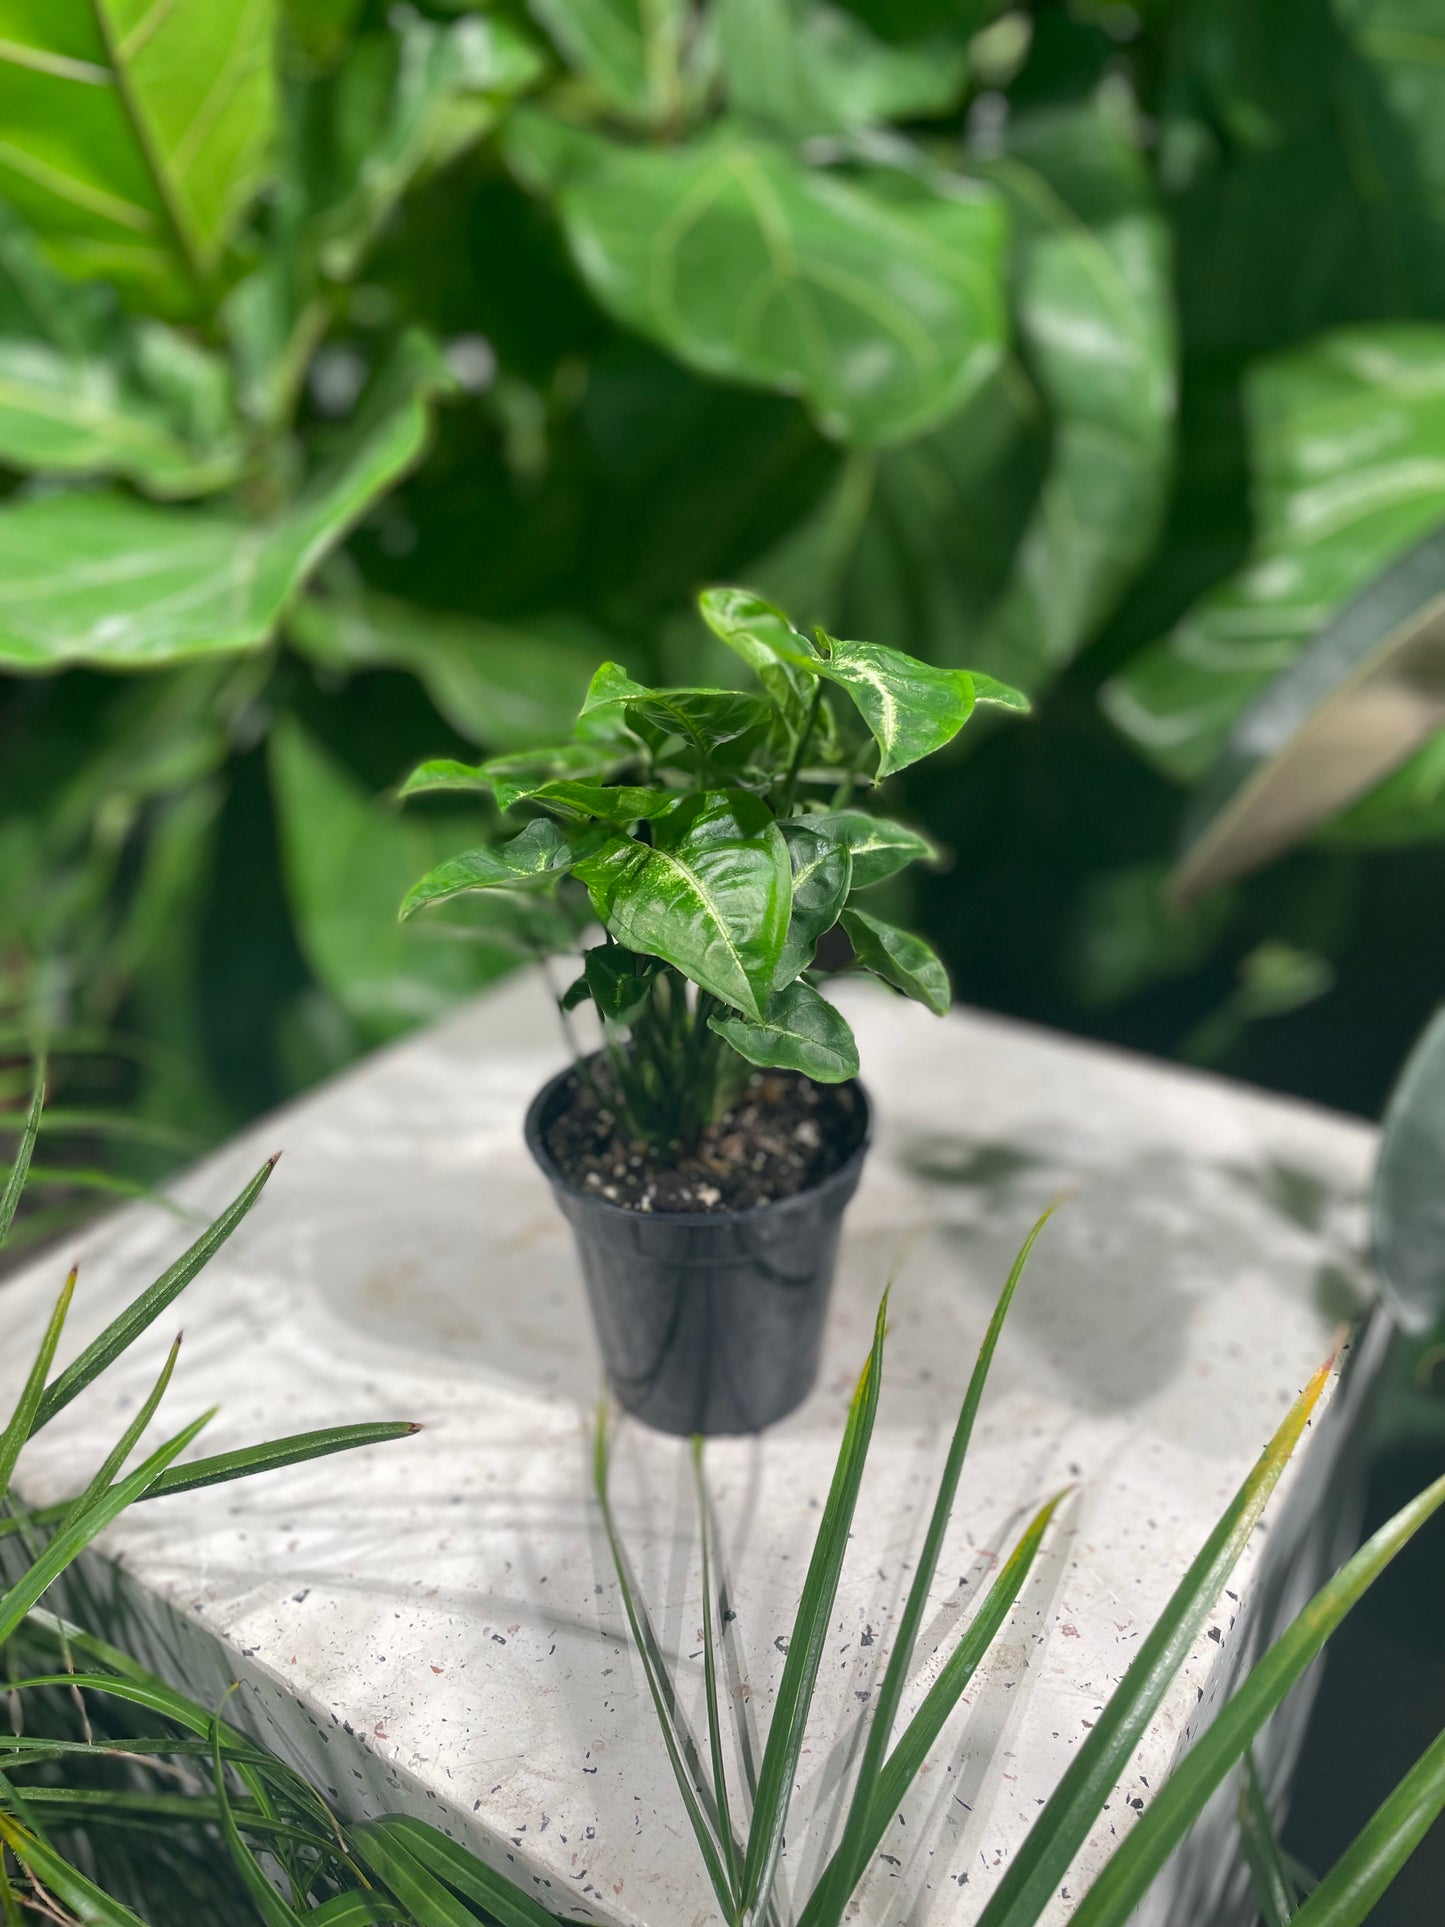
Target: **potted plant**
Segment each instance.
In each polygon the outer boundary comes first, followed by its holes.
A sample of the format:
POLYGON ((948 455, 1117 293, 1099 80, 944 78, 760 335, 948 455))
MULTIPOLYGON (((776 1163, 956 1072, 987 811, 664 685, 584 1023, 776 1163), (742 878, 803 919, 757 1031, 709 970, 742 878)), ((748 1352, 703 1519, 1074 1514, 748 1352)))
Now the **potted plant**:
POLYGON ((699 599, 704 620, 751 668, 762 690, 645 687, 612 662, 597 670, 569 741, 481 763, 426 762, 407 779, 402 794, 461 789, 486 792, 521 827, 433 869, 405 897, 402 918, 474 891, 497 892, 540 953, 573 950, 582 921, 602 924, 561 1007, 595 1006, 604 1042, 540 1090, 526 1120, 527 1143, 573 1227, 609 1377, 623 1406, 663 1430, 682 1433, 752 1432, 793 1410, 813 1385, 842 1212, 858 1184, 870 1127, 851 1027, 819 988, 818 944, 838 927, 846 938, 827 961, 860 966, 941 1015, 951 1001, 946 971, 929 944, 868 908, 868 892, 915 860, 938 854, 925 837, 867 807, 888 777, 949 743, 981 700, 1023 710, 1024 698, 990 678, 931 666, 872 643, 803 636, 778 608, 740 589, 713 589, 699 599))

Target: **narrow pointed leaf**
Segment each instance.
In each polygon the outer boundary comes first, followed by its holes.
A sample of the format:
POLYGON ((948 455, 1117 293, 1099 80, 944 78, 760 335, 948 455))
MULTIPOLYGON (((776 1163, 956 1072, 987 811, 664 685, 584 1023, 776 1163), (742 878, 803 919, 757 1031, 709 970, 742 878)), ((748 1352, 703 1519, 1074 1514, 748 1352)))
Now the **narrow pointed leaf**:
POLYGON ((1291 1916, 1290 1927, 1361 1927, 1373 1915, 1376 1905, 1445 1808, 1445 1732, 1441 1733, 1386 1799, 1321 1882, 1291 1916))
POLYGON ((0 1498, 7 1493, 21 1449, 36 1427, 37 1415, 49 1371, 75 1288, 77 1273, 73 1267, 61 1290, 28 1377, 4 1432, 0 1437, 0 1498))
POLYGON ((306 1917, 307 1927, 394 1927, 408 1927, 414 1917, 397 1903, 384 1896, 371 1892, 357 1892, 339 1895, 311 1910, 306 1917))
POLYGON ((438 865, 409 890, 398 913, 403 922, 425 907, 450 900, 465 893, 493 889, 551 888, 572 866, 573 849, 551 820, 538 817, 515 837, 496 848, 481 847, 463 853, 438 865))
POLYGON ((792 871, 792 906, 787 935, 774 977, 774 993, 788 986, 811 965, 819 938, 836 924, 852 886, 852 860, 847 844, 832 838, 810 820, 794 820, 778 825, 788 847, 792 871))
POLYGON ((1147 1732, 1157 1708, 1205 1625, 1329 1380, 1334 1364, 1332 1358, 1315 1374, 1293 1405, 1189 1568, 1014 1857, 979 1918, 978 1927, 1034 1927, 1147 1732))
POLYGON ((485 1909, 503 1927, 554 1927, 553 1916, 524 1890, 495 1871, 432 1826, 409 1816, 395 1815, 370 1823, 368 1832, 373 1841, 378 1834, 402 1848, 415 1862, 485 1909))
POLYGON ((267 1877, 238 1827, 226 1785, 219 1721, 211 1722, 212 1762, 221 1834, 240 1881, 267 1927, 301 1927, 301 1917, 267 1877))
POLYGON ((903 825, 856 810, 828 811, 802 819, 811 827, 848 846, 852 864, 852 890, 867 888, 896 874, 915 860, 936 860, 940 854, 938 847, 922 834, 903 825))
POLYGON ((1253 1893, 1261 1918, 1260 1927, 1289 1927, 1298 1900, 1284 1863, 1251 1752, 1246 1753, 1243 1764, 1238 1809, 1241 1841, 1250 1870, 1253 1893))
POLYGON ((169 1385, 179 1353, 182 1338, 178 1335, 171 1347, 152 1389, 85 1490, 72 1501, 61 1521, 62 1531, 98 1501, 119 1473, 156 1412, 169 1385))
POLYGON ((135 1913, 103 1892, 36 1834, 6 1813, 0 1810, 0 1841, 35 1878, 70 1910, 83 1927, 147 1927, 135 1913))
POLYGON ((938 1015, 945 1015, 951 1005, 951 990, 945 966, 925 940, 860 910, 845 910, 841 919, 859 963, 938 1015))
POLYGON ((811 986, 800 979, 773 993, 761 1021, 754 1022, 736 1012, 713 1013, 709 1027, 750 1063, 763 1067, 793 1069, 824 1083, 842 1082, 858 1075, 859 1063, 856 1042, 847 1021, 840 1011, 811 986))
POLYGON ((222 1246, 257 1201, 278 1159, 273 1156, 195 1243, 161 1277, 135 1299, 54 1381, 42 1398, 34 1430, 42 1428, 121 1354, 176 1298, 222 1246))
POLYGON ((736 1893, 741 1881, 741 1859, 732 1825, 727 1786, 724 1741, 718 1694, 711 1549, 711 1516, 703 1472, 704 1440, 695 1434, 692 1443, 694 1494, 698 1513, 701 1566, 705 1691, 711 1768, 721 1842, 731 1889, 736 1893))
POLYGON ((23 1191, 37 1136, 44 1104, 45 1068, 43 1059, 37 1066, 32 1098, 21 1136, 4 1190, 0 1195, 0 1246, 4 1243, 9 1232, 23 1191))

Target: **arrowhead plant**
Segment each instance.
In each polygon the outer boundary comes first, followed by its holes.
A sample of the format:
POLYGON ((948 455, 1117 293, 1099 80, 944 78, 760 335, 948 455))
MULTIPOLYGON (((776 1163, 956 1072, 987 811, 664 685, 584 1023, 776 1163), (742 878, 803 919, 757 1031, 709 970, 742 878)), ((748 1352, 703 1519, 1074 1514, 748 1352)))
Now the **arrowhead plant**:
POLYGON ((581 973, 560 1000, 565 1012, 591 1001, 603 1028, 611 1101, 634 1136, 654 1149, 690 1146, 756 1066, 791 1070, 828 1084, 856 1077, 859 1057, 848 1022, 820 988, 819 941, 837 927, 851 943, 852 962, 941 1015, 951 995, 943 965, 926 941, 876 915, 865 894, 915 861, 940 854, 927 839, 871 807, 886 779, 950 743, 981 701, 1023 711, 1026 699, 990 677, 930 666, 882 645, 800 633, 781 610, 745 590, 722 587, 700 596, 701 616, 757 677, 759 694, 710 687, 648 688, 611 661, 597 669, 570 740, 468 766, 447 760, 424 763, 404 783, 402 795, 461 789, 490 796, 502 827, 494 840, 427 873, 404 898, 402 919, 465 894, 500 891, 516 906, 548 899, 573 915, 532 918, 538 955, 559 953, 594 918, 603 940, 583 950, 581 973))

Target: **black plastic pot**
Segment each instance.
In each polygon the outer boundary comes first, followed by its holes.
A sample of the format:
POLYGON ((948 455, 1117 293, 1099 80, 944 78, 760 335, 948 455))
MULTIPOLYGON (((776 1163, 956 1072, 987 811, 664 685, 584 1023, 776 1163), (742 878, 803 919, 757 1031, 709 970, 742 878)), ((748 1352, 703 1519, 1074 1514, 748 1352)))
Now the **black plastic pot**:
POLYGON ((573 1074, 569 1069, 545 1084, 528 1110, 525 1138, 574 1234, 609 1382, 625 1410, 668 1434, 751 1434, 787 1415, 805 1398, 815 1382, 843 1212, 857 1187, 868 1146, 871 1113, 866 1091, 855 1085, 861 1107, 858 1141, 844 1162, 818 1185, 794 1197, 741 1211, 707 1213, 641 1212, 612 1204, 569 1183, 545 1144, 548 1128, 573 1096, 573 1074))

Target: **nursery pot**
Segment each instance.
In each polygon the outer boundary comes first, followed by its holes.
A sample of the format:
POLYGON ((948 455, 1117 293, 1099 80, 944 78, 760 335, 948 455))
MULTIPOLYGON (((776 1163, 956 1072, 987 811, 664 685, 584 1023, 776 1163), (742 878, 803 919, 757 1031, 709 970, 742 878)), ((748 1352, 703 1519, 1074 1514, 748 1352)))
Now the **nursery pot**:
POLYGON ((547 1082, 532 1102, 526 1119, 525 1140, 573 1231, 608 1379, 623 1408, 659 1430, 678 1435, 752 1434, 787 1415, 805 1398, 815 1382, 843 1212, 857 1187, 868 1145, 872 1111, 862 1085, 855 1086, 861 1109, 857 1142, 839 1167, 805 1192, 752 1208, 708 1213, 642 1212, 612 1203, 569 1182, 546 1146, 547 1131, 575 1094, 570 1069, 547 1082))

